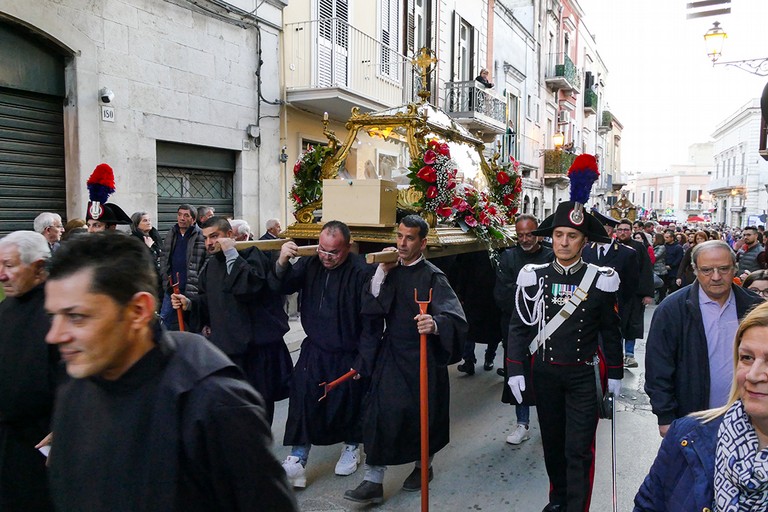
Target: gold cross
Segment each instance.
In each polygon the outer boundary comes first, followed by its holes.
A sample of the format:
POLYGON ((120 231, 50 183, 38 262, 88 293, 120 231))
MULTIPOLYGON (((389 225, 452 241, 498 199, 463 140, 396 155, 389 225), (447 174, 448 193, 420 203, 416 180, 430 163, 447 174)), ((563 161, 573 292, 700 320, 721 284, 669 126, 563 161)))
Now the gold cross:
POLYGON ((432 50, 426 47, 422 47, 416 57, 412 58, 412 64, 420 71, 422 87, 418 94, 424 103, 429 99, 430 93, 427 86, 427 78, 430 72, 429 68, 437 62, 437 60, 434 56, 432 50))

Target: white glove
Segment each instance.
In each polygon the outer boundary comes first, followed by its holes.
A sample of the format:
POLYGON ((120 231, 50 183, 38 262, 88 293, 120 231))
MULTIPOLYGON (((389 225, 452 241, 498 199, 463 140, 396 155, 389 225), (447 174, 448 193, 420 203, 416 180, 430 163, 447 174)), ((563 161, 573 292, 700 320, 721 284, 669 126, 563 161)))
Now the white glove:
POLYGON ((524 376, 510 376, 507 383, 510 388, 513 395, 516 399, 518 403, 522 403, 522 392, 526 389, 525 380, 524 376))
POLYGON ((608 392, 614 394, 617 398, 620 394, 621 390, 621 380, 619 379, 608 379, 608 392))

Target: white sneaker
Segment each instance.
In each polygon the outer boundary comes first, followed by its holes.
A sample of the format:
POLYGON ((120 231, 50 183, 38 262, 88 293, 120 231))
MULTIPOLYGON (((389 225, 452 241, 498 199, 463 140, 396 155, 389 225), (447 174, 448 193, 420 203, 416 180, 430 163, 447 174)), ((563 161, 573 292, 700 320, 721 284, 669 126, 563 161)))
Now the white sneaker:
POLYGON ((360 453, 359 448, 354 448, 349 445, 345 445, 342 450, 341 455, 335 467, 335 474, 341 476, 346 476, 350 475, 356 471, 360 460, 360 453))
POLYGON ((530 439, 529 427, 525 425, 518 424, 516 428, 513 433, 506 437, 506 443, 516 445, 523 443, 522 442, 530 439))
POLYGON ((286 473, 287 478, 289 482, 293 487, 302 488, 306 487, 306 471, 299 458, 295 456, 288 456, 285 461, 282 462, 282 466, 286 473))

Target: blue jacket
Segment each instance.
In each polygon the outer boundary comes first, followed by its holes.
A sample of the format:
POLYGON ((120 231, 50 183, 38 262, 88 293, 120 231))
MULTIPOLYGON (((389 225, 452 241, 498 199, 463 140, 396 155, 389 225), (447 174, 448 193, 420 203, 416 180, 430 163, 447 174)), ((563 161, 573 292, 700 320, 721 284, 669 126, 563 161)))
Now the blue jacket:
MULTIPOLYGON (((650 399, 653 412, 657 417, 659 425, 668 425, 675 419, 709 408, 710 380, 708 348, 699 302, 699 284, 696 282, 669 295, 655 310, 646 341, 646 377, 645 390, 650 399)), ((739 321, 755 305, 763 302, 761 297, 739 286, 732 285, 739 321)))
POLYGON ((674 421, 662 443, 656 459, 635 498, 635 512, 678 512, 714 510, 714 464, 718 430, 723 416, 704 424, 698 418, 686 417, 674 421))

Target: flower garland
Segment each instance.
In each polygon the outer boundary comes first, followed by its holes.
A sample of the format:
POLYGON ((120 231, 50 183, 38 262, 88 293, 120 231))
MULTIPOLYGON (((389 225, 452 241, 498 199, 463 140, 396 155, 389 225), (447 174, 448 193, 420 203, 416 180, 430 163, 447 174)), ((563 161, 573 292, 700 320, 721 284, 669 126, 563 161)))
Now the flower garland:
POLYGON ((315 202, 320 201, 322 197, 322 189, 321 168, 326 159, 334 151, 326 146, 320 146, 314 147, 310 145, 297 161, 293 168, 294 176, 294 183, 291 189, 291 197, 296 210, 315 202))
POLYGON ((426 150, 421 153, 418 157, 413 159, 409 168, 408 176, 413 187, 422 193, 422 197, 417 204, 427 211, 436 213, 438 217, 446 219, 452 215, 452 202, 455 194, 454 190, 456 186, 455 178, 458 171, 455 163, 451 158, 448 145, 433 139, 428 141, 426 150))
POLYGON ((522 190, 522 179, 518 169, 521 164, 510 155, 510 162, 498 167, 495 173, 494 179, 488 181, 492 200, 498 204, 503 206, 504 219, 508 222, 513 221, 515 216, 519 210, 519 196, 522 190))
POLYGON ((472 229, 477 237, 490 246, 494 240, 503 240, 508 237, 502 228, 506 223, 504 209, 494 202, 489 194, 483 191, 479 191, 470 185, 465 183, 459 186, 457 195, 453 200, 452 207, 455 220, 464 233, 472 229))

